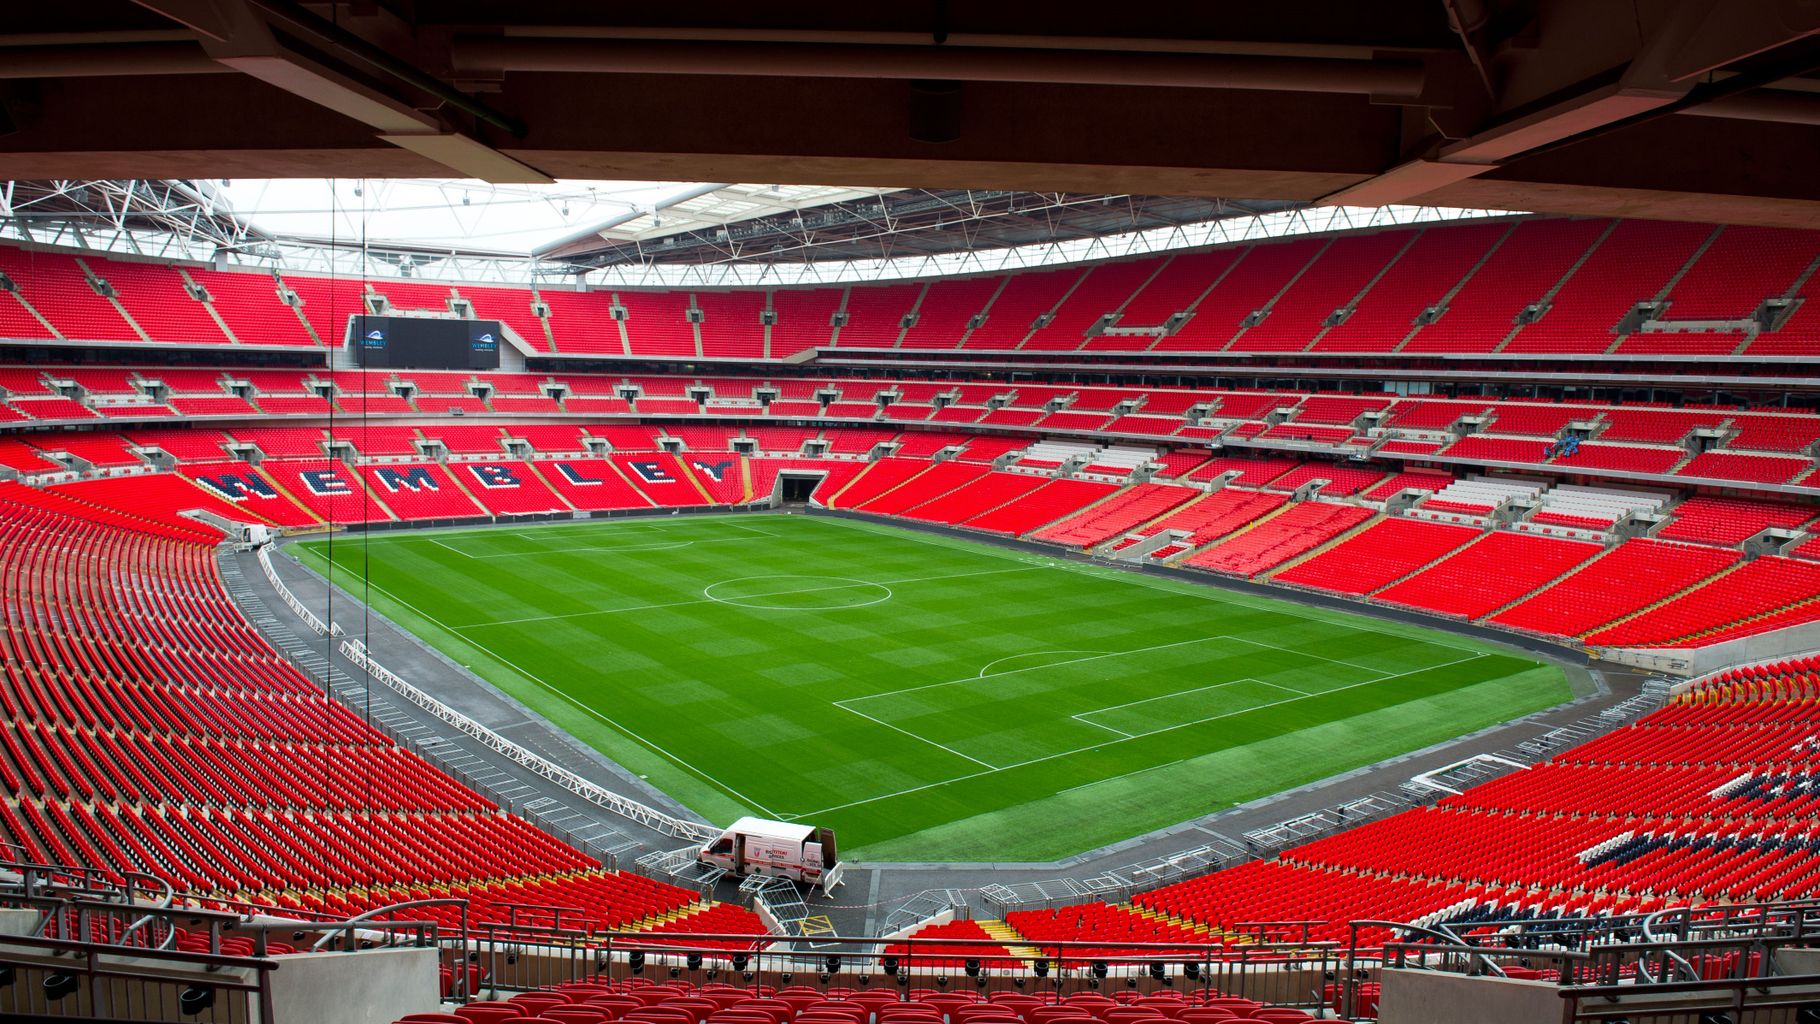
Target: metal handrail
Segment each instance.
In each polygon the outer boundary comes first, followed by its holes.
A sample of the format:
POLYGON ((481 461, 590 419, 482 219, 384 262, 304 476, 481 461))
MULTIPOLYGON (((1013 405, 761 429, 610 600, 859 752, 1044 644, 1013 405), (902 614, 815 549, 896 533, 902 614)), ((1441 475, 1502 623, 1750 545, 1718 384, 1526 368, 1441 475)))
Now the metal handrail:
MULTIPOLYGON (((375 923, 380 916, 418 909, 451 906, 460 908, 461 923, 460 928, 464 941, 469 931, 467 917, 469 904, 466 899, 450 898, 433 898, 407 901, 370 909, 326 929, 324 934, 310 947, 312 951, 321 951, 339 937, 344 939, 348 949, 354 949, 354 933, 364 924, 375 923)), ((379 922, 402 928, 415 928, 421 932, 425 925, 433 936, 438 927, 434 921, 405 921, 401 922, 379 922)))

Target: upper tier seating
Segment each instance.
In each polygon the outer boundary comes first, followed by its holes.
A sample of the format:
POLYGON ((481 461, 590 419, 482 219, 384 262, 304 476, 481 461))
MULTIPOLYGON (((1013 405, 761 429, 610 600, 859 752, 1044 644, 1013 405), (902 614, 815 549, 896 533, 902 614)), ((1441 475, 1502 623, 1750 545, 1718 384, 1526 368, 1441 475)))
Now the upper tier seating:
POLYGON ((1616 324, 1635 303, 1656 297, 1713 230, 1710 226, 1659 221, 1618 221, 1579 266, 1564 280, 1542 319, 1518 329, 1501 351, 1531 353, 1605 353, 1617 344, 1616 324))
POLYGON ((184 266, 45 250, 5 249, 0 268, 20 289, 0 300, 0 335, 222 347, 340 345, 350 317, 383 297, 396 309, 447 316, 459 296, 482 318, 497 319, 532 351, 567 354, 776 360, 820 346, 995 351, 1425 353, 1695 353, 1727 356, 1749 340, 1747 356, 1811 352, 1820 316, 1800 308, 1782 328, 1751 337, 1740 325, 1764 299, 1783 295, 1820 249, 1820 234, 1810 231, 1633 220, 1534 219, 1477 221, 1233 244, 1219 249, 1105 261, 1089 265, 880 285, 661 291, 627 289, 578 292, 557 284, 518 288, 382 278, 368 280, 184 266), (1618 337, 1613 329, 1635 301, 1666 297, 1666 329, 1618 337), (1155 328, 1157 333, 1085 335, 1108 314, 1123 328, 1155 328), (1541 319, 1518 327, 1517 313, 1541 302, 1541 319), (1160 332, 1174 314, 1189 315, 1174 334, 1160 332), (287 306, 279 288, 295 293, 302 307, 287 306), (1430 307, 1440 314, 1426 326, 1415 322, 1430 307), (113 291, 117 302, 98 292, 90 279, 113 291), (547 320, 533 313, 533 302, 549 307, 547 320), (1339 324, 1325 325, 1335 310, 1347 311, 1339 324), (1242 326, 1258 310, 1263 322, 1242 326))

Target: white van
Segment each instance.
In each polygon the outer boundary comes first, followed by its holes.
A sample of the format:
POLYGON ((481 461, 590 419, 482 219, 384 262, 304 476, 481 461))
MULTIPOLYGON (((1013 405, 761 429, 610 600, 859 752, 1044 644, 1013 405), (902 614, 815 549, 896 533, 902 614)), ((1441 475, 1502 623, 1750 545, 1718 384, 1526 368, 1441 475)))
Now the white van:
POLYGON ((755 875, 784 878, 820 887, 824 892, 838 884, 843 865, 839 864, 834 833, 828 829, 744 816, 699 849, 697 858, 700 863, 723 868, 738 876, 755 875))

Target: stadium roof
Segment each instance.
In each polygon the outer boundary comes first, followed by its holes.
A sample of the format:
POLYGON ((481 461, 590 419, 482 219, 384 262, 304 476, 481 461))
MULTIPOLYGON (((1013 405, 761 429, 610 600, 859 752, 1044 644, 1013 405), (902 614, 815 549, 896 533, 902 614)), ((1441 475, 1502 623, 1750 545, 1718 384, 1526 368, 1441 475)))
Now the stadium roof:
POLYGON ((0 42, 0 171, 14 178, 468 177, 503 183, 596 180, 767 182, 1256 198, 1350 206, 1425 205, 1794 225, 1820 225, 1811 157, 1820 140, 1820 6, 1783 0, 1405 0, 1183 5, 927 4, 618 4, 476 0, 307 4, 289 0, 93 0, 80 4, 13 4, 0 42))
POLYGON ((470 179, 219 179, 196 181, 17 181, 0 183, 0 237, 73 248, 357 276, 407 276, 477 281, 519 281, 587 277, 592 283, 654 286, 825 283, 1002 271, 1271 237, 1506 213, 1417 207, 1314 207, 1298 202, 982 190, 600 181, 500 186, 470 179))

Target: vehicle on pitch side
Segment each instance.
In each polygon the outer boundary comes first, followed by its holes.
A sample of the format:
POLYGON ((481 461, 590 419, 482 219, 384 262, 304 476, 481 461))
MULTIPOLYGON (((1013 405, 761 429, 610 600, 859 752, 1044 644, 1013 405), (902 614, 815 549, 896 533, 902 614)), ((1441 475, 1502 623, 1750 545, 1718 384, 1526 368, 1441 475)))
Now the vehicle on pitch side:
POLYGON ((704 844, 698 852, 697 862, 725 869, 737 876, 754 875, 783 878, 819 887, 826 893, 838 884, 844 867, 839 861, 834 832, 830 829, 764 819, 749 816, 738 819, 718 837, 704 844))

